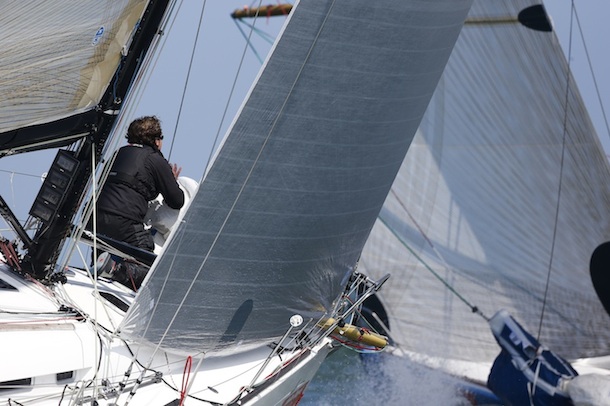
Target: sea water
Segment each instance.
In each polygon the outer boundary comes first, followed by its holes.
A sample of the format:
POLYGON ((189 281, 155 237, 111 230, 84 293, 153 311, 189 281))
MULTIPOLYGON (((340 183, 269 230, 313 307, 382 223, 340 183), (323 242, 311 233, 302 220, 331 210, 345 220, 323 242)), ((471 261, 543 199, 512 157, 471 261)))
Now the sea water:
POLYGON ((434 405, 453 406, 472 405, 461 393, 456 381, 441 372, 422 367, 403 358, 381 354, 361 356, 357 353, 346 349, 340 349, 328 357, 314 378, 310 383, 299 405, 333 406, 338 405, 434 405))

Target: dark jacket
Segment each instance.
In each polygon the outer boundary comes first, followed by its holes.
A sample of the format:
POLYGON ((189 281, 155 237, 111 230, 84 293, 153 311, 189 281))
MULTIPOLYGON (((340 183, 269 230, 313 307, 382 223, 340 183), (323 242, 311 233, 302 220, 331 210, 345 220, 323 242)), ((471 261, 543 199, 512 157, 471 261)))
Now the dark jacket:
POLYGON ((148 208, 148 202, 161 193, 164 199, 164 204, 175 209, 181 208, 184 204, 184 194, 176 182, 170 165, 163 156, 161 152, 146 145, 128 145, 119 149, 118 153, 107 180, 99 197, 97 204, 98 210, 117 215, 138 222, 143 222, 148 208))

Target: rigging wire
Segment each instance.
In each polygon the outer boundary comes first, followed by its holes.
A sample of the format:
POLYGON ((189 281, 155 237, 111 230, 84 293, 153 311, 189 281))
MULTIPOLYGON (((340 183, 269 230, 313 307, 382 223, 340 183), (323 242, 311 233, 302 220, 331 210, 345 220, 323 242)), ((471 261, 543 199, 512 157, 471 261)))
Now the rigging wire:
POLYGON ((186 396, 188 392, 188 388, 190 387, 189 382, 191 372, 192 364, 192 357, 188 356, 185 363, 182 381, 180 395, 180 401, 178 405, 183 406, 186 396))
MULTIPOLYGON (((233 20, 237 23, 240 23, 247 26, 248 27, 255 33, 259 35, 261 39, 265 41, 270 45, 272 45, 275 40, 275 37, 264 31, 245 21, 240 19, 235 19, 237 20, 233 20)), ((240 28, 240 30, 243 35, 243 32, 240 28)), ((247 36, 245 39, 248 40, 247 36)))
MULTIPOLYGON (((605 124, 607 135, 610 139, 610 127, 606 113, 595 73, 594 74, 593 66, 589 52, 587 46, 582 28, 575 5, 572 0, 572 11, 578 27, 583 46, 586 56, 589 68, 598 100, 604 122, 605 124)), ((571 43, 572 32, 570 28, 570 41, 571 43)), ((567 63, 570 64, 570 58, 567 63)))
MULTIPOLYGON (((405 248, 414 255, 416 259, 440 281, 444 285, 448 288, 450 292, 454 294, 465 304, 470 308, 472 312, 477 314, 487 321, 491 320, 477 306, 472 304, 463 296, 429 265, 423 258, 418 255, 414 251, 383 218, 380 214, 378 218, 392 233, 405 248)), ((402 200, 392 188, 390 192, 408 216, 415 226, 420 234, 432 249, 435 254, 447 270, 455 272, 455 271, 449 264, 424 231, 416 220, 411 214, 402 200)))
POLYGON ((168 160, 170 159, 176 139, 177 135, 177 130, 180 122, 182 111, 184 104, 187 90, 193 65, 193 63, 202 25, 206 3, 206 0, 204 0, 201 10, 199 18, 199 22, 197 28, 189 62, 186 77, 184 83, 182 94, 178 111, 177 117, 174 128, 173 135, 168 155, 168 160))
MULTIPOLYGON (((10 170, 0 169, 0 173, 5 173, 9 175, 9 181, 11 192, 11 196, 12 206, 16 206, 15 189, 15 175, 40 179, 45 175, 39 175, 28 173, 21 172, 10 170)), ((12 231, 12 227, 9 226, 4 217, 2 217, 4 221, 8 228, 0 230, 1 231, 12 231)), ((22 223, 25 221, 21 220, 19 221, 22 223)))
MULTIPOLYGON (((248 46, 251 42, 252 35, 255 28, 254 24, 250 25, 251 29, 246 41, 247 43, 244 47, 241 55, 239 64, 230 89, 227 101, 226 101, 222 115, 215 136, 213 146, 210 150, 207 161, 206 167, 199 182, 201 182, 209 169, 215 149, 214 146, 218 145, 218 140, 219 140, 221 131, 226 119, 229 110, 230 104, 233 99, 238 80, 243 68, 248 46)), ((262 3, 262 0, 258 0, 259 8, 262 3)), ((259 20, 257 15, 255 21, 259 20)))
POLYGON ((11 175, 11 182, 12 180, 12 176, 17 175, 30 177, 39 178, 42 176, 33 174, 20 172, 9 170, 0 169, 0 172, 6 173, 11 175))
MULTIPOLYGON (((395 229, 388 224, 380 215, 378 218, 406 249, 439 281, 452 293, 461 301, 470 308, 472 312, 477 314, 487 321, 489 321, 489 319, 477 306, 472 304, 440 275, 419 255, 399 236, 395 229)), ((412 220, 415 222, 416 226, 426 241, 431 244, 430 240, 426 236, 405 208, 405 210, 412 220)), ((449 271, 451 269, 444 259, 432 244, 432 249, 436 252, 449 271)))
POLYGON ((572 39, 573 37, 573 24, 575 12, 575 7, 574 0, 571 0, 571 6, 568 51, 568 57, 564 106, 564 110, 561 154, 559 172, 559 177, 556 202, 554 223, 550 251, 550 255, 544 293, 542 302, 542 306, 536 339, 540 340, 545 312, 549 293, 551 276, 553 268, 553 261, 556 246, 560 207, 562 192, 562 186, 563 182, 566 150, 566 144, 568 133, 567 124, 569 109, 569 101, 571 82, 570 83, 571 73, 572 39))
POLYGON ((247 44, 250 48, 262 66, 263 60, 252 43, 249 36, 247 36, 242 28, 239 24, 239 22, 251 28, 250 33, 255 32, 262 38, 266 41, 272 45, 273 41, 268 34, 264 33, 264 31, 258 29, 252 25, 242 21, 243 20, 234 20, 235 23, 239 31, 246 41, 247 44))

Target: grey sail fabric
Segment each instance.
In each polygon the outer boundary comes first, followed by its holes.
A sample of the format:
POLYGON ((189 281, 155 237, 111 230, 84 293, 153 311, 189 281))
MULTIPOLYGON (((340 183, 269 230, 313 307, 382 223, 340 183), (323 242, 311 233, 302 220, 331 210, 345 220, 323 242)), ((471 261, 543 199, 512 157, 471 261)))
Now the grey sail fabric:
POLYGON ((537 335, 541 325, 539 341, 562 356, 570 358, 608 354, 610 343, 610 320, 597 299, 589 275, 589 261, 596 246, 610 239, 610 168, 572 77, 566 104, 568 65, 554 32, 536 32, 509 20, 525 7, 539 2, 526 0, 475 1, 437 89, 363 253, 361 265, 369 275, 376 276, 390 272, 393 276, 379 294, 387 311, 393 337, 403 349, 447 359, 491 362, 499 350, 485 320, 477 315, 431 273, 430 269, 488 317, 505 307, 530 333, 537 335), (490 20, 505 21, 501 23, 483 23, 490 20))
POLYGON ((362 249, 438 81, 469 8, 471 1, 339 0, 308 0, 297 4, 272 52, 205 178, 184 219, 129 312, 121 329, 124 335, 152 342, 174 351, 195 353, 242 348, 249 344, 266 344, 286 333, 292 314, 316 319, 331 309, 333 301, 340 295, 362 249))
POLYGON ((21 127, 53 121, 95 107, 117 68, 123 48, 127 43, 148 1, 140 0, 73 1, 57 0, 49 8, 49 2, 37 0, 24 0, 15 2, 4 1, 0 5, 0 47, 2 54, 0 61, 0 92, 3 96, 0 102, 0 133, 21 127))

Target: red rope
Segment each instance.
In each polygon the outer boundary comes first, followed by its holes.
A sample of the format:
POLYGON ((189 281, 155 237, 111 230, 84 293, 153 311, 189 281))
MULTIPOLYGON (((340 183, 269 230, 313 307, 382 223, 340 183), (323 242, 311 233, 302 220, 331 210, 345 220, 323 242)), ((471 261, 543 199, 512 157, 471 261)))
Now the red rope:
POLYGON ((186 361, 183 374, 181 390, 179 406, 183 406, 187 393, 186 393, 188 386, 188 381, 189 381, 192 364, 192 357, 188 356, 186 360, 186 361))
POLYGON ((14 249, 13 245, 4 241, 0 241, 0 250, 4 256, 7 263, 14 268, 21 271, 21 266, 20 268, 18 257, 14 249))
POLYGON ((331 338, 348 347, 353 348, 356 350, 364 350, 373 352, 380 351, 380 349, 379 348, 374 346, 358 345, 355 344, 356 342, 352 340, 344 340, 334 335, 330 335, 331 338))
POLYGON ((130 281, 132 285, 133 290, 136 292, 138 291, 133 275, 131 268, 126 262, 123 262, 123 267, 128 276, 130 281))

